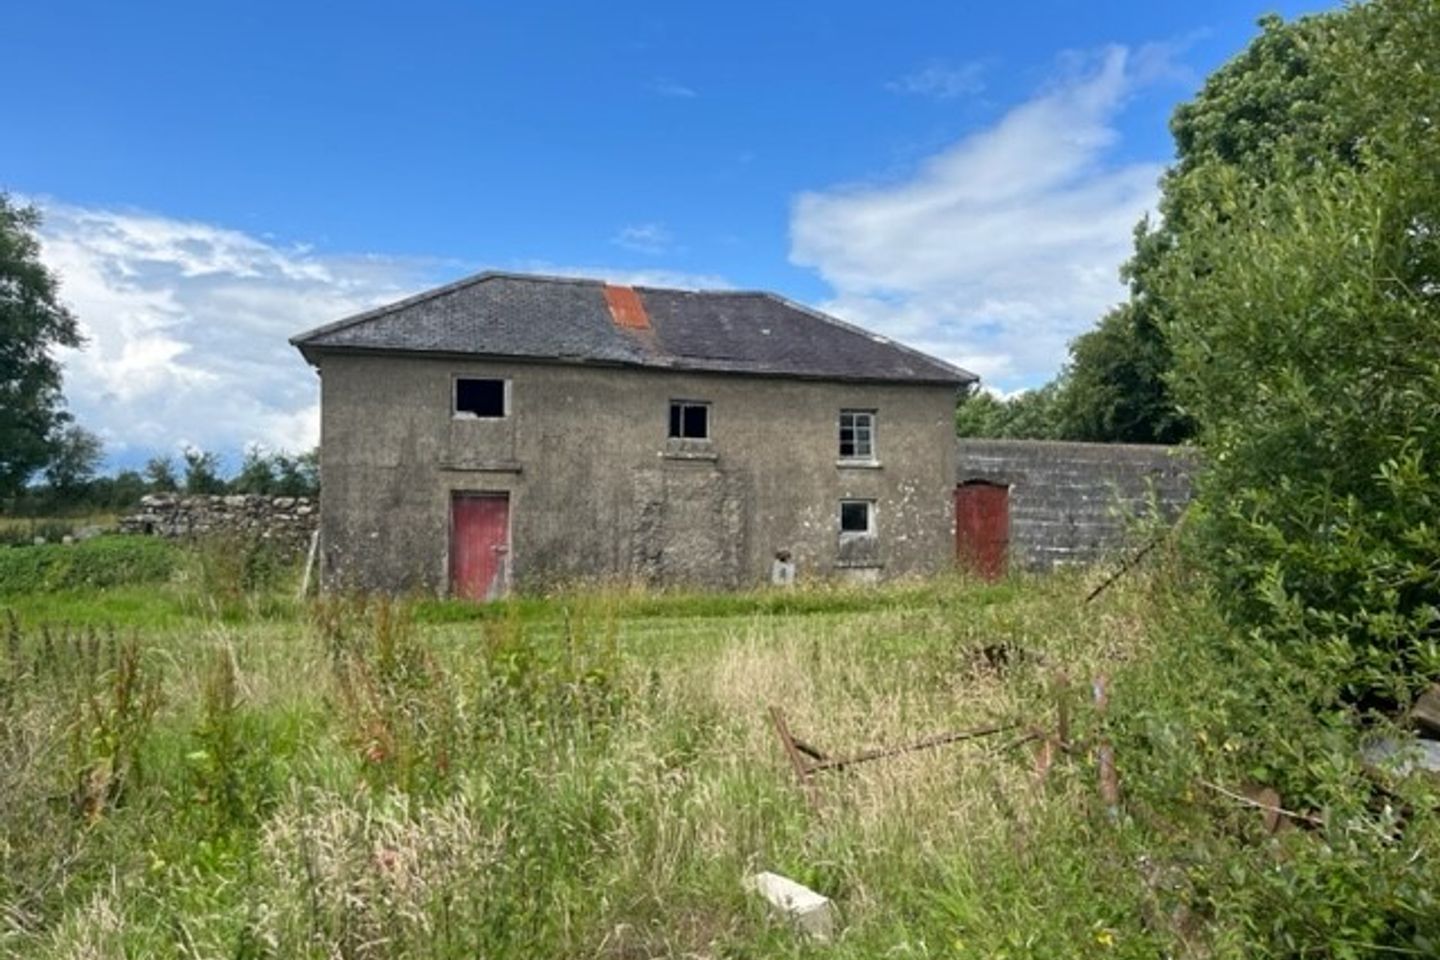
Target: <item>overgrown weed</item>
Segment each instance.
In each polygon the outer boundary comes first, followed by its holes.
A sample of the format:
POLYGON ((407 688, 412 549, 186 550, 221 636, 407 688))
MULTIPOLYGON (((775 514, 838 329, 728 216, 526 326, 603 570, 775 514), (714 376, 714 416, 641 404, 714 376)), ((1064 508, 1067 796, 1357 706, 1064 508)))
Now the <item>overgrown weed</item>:
POLYGON ((310 604, 304 622, 247 620, 200 634, 155 634, 139 671, 159 670, 163 693, 138 750, 144 768, 93 824, 65 799, 76 766, 65 748, 65 715, 41 696, 89 654, 46 654, 44 632, 26 629, 0 695, 12 722, 3 753, 26 793, 0 807, 7 839, 0 955, 63 956, 115 937, 133 954, 364 957, 798 955, 807 949, 740 888, 753 869, 776 869, 834 897, 844 919, 836 956, 1300 956, 1343 930, 1355 944, 1428 944, 1423 866, 1435 853, 1433 788, 1405 780, 1378 794, 1355 760, 1346 717, 1307 717, 1304 692, 1283 662, 1230 636, 1187 570, 1169 565, 1163 550, 1086 606, 1096 573, 983 587, 957 579, 804 599, 805 612, 767 612, 751 598, 705 603, 604 592, 496 605, 477 620, 435 626, 417 619, 414 603, 333 595, 310 604), (1058 676, 1070 678, 1073 752, 1037 783, 1030 748, 1005 735, 817 774, 813 808, 782 756, 765 708, 783 706, 796 732, 833 755, 1002 720, 1053 730, 1058 676), (1326 827, 1265 834, 1259 815, 1201 784, 1240 788, 1262 781, 1326 827), (1113 815, 1097 796, 1094 748, 1103 735, 1117 753, 1123 804, 1113 815), (1109 674, 1113 701, 1103 719, 1088 703, 1088 681, 1109 674), (29 675, 43 657, 68 665, 52 681, 29 675))

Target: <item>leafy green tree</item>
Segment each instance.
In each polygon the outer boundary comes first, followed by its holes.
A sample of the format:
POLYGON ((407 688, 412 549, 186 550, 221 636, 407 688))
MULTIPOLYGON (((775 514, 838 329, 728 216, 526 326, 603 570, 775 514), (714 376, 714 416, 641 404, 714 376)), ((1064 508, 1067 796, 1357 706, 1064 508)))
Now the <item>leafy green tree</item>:
POLYGON ((276 466, 277 478, 275 491, 278 495, 316 497, 319 493, 319 453, 318 448, 296 456, 280 453, 276 458, 276 466))
POLYGON ((15 205, 6 194, 0 192, 0 499, 18 494, 32 474, 46 464, 53 452, 56 433, 68 418, 63 409, 60 368, 50 351, 55 346, 79 347, 81 338, 75 318, 59 301, 57 278, 41 263, 36 235, 41 217, 35 208, 15 205))
POLYGON ((218 494, 225 492, 225 482, 220 476, 220 462, 217 454, 194 447, 187 447, 182 454, 185 465, 184 489, 187 494, 218 494))
POLYGON ((94 497, 96 501, 113 509, 123 510, 135 506, 147 491, 147 482, 140 472, 126 469, 119 472, 112 478, 103 478, 97 482, 94 497), (102 481, 105 488, 102 492, 99 488, 102 481))
MULTIPOLYGON (((1219 166, 1231 169, 1238 181, 1262 188, 1278 176, 1277 164, 1338 161, 1353 166, 1365 136, 1374 123, 1373 111, 1343 93, 1345 81, 1332 62, 1338 39, 1364 17, 1356 8, 1286 22, 1274 15, 1261 18, 1261 32, 1241 54, 1211 75, 1195 98, 1177 108, 1171 123, 1178 158, 1162 179, 1159 217, 1137 226, 1134 255, 1121 272, 1130 289, 1128 300, 1101 318, 1096 329, 1075 339, 1061 402, 1061 433, 1070 439, 1172 443, 1192 437, 1196 426, 1190 411, 1176 404, 1167 376, 1174 363, 1165 331, 1176 311, 1159 279, 1175 256, 1183 257, 1198 217, 1204 217, 1213 205, 1210 171, 1219 166)), ((1425 17, 1427 4, 1403 0, 1413 15, 1425 17)))
POLYGON ((96 434, 77 425, 72 424, 59 430, 53 442, 50 458, 45 468, 45 474, 53 496, 62 501, 72 504, 81 498, 95 478, 104 454, 103 442, 96 434))
POLYGON ((257 443, 249 446, 246 450, 240 471, 230 483, 230 489, 236 493, 255 494, 272 494, 277 486, 276 473, 276 459, 257 443))
POLYGON ((143 474, 150 492, 159 493, 173 493, 179 489, 179 481, 173 460, 169 456, 157 455, 148 460, 143 470, 143 474))
POLYGON ((1057 404, 1058 386, 1053 383, 1036 390, 1026 391, 1007 399, 1001 399, 983 390, 974 390, 960 402, 956 412, 957 435, 964 437, 987 438, 1054 439, 1060 438, 1057 404))
POLYGON ((1159 308, 1149 276, 1167 241, 1153 232, 1148 219, 1136 227, 1136 254, 1121 272, 1131 285, 1131 298, 1105 314, 1095 329, 1076 338, 1070 345, 1070 362, 1063 380, 1058 381, 1054 416, 1059 434, 1067 439, 1117 442, 1175 444, 1192 436, 1195 424, 1176 407, 1165 379, 1172 365, 1171 353, 1163 333, 1159 308))
POLYGON ((1440 15, 1413 0, 1377 0, 1336 15, 1323 43, 1306 51, 1316 70, 1323 59, 1333 111, 1313 123, 1337 134, 1330 150, 1317 151, 1308 135, 1264 142, 1269 175, 1261 179, 1219 157, 1192 165, 1186 189, 1207 202, 1187 207, 1186 237, 1151 278, 1170 309, 1165 334, 1175 357, 1169 383, 1179 403, 1195 417, 1210 465, 1198 488, 1197 544, 1225 608, 1237 623, 1315 667, 1315 676, 1340 677, 1334 695, 1349 703, 1404 703, 1417 684, 1440 676, 1440 433, 1440 209, 1440 15))

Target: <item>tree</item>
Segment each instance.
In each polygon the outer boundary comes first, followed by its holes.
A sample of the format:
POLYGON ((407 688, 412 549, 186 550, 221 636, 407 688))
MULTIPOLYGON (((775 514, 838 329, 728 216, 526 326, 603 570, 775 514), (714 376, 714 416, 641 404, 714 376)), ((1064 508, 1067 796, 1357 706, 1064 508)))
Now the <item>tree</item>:
POLYGON ((34 472, 45 465, 52 454, 57 431, 66 420, 61 392, 61 370, 50 349, 59 346, 77 347, 82 341, 75 318, 58 300, 58 279, 40 262, 38 241, 35 234, 41 219, 34 207, 15 205, 6 194, 0 192, 0 498, 17 495, 34 472))
POLYGON ((1000 399, 985 391, 975 390, 962 400, 956 411, 956 433, 962 437, 993 438, 1054 439, 1060 438, 1057 404, 1058 386, 1053 383, 1036 390, 1025 391, 1007 399, 1000 399))
POLYGON ((97 435, 73 423, 60 430, 52 444, 52 451, 45 472, 52 494, 59 500, 72 502, 82 496, 95 478, 104 454, 103 442, 97 435))
MULTIPOLYGON (((1333 66, 1332 49, 1358 15, 1351 9, 1285 22, 1273 15, 1260 20, 1261 32, 1241 54, 1212 74, 1194 99, 1177 107, 1171 123, 1178 158, 1161 180, 1160 217, 1137 225, 1134 255, 1121 271, 1130 288, 1128 300, 1101 318, 1096 329, 1075 339, 1061 406, 1062 433, 1070 439, 1173 443, 1192 437, 1196 426, 1189 412, 1178 405, 1166 376, 1174 364, 1166 331, 1175 311, 1159 278, 1173 258, 1184 255, 1196 220, 1212 207, 1210 170, 1228 167, 1240 181, 1260 187, 1274 181, 1278 162, 1355 162, 1366 131, 1373 125, 1373 113, 1344 97, 1344 80, 1333 66)), ((1423 5, 1407 0, 1411 8, 1422 13, 1423 5)))
POLYGON ((177 491, 179 487, 179 482, 173 461, 169 456, 158 455, 148 460, 143 470, 143 474, 151 492, 160 493, 172 493, 177 491))
MULTIPOLYGON (((127 509, 136 505, 148 490, 145 478, 139 472, 132 470, 122 470, 112 478, 102 478, 108 488, 105 492, 104 505, 119 510, 127 509)), ((95 489, 95 498, 99 503, 101 490, 95 489)))
POLYGON ((1375 0, 1334 16, 1323 45, 1310 48, 1311 65, 1330 74, 1324 85, 1334 109, 1315 123, 1335 133, 1329 149, 1319 150, 1308 135, 1267 142, 1265 178, 1213 156, 1188 170, 1186 190, 1208 201, 1188 207, 1185 239, 1151 277, 1169 307, 1165 335, 1175 357, 1168 386, 1198 424, 1208 466, 1197 489, 1196 545, 1217 586, 1216 595, 1233 621, 1263 640, 1283 644, 1317 676, 1341 678, 1336 695, 1350 703, 1386 705, 1407 701, 1414 685, 1440 676, 1440 529, 1434 522, 1440 491, 1440 263, 1440 18, 1407 0, 1375 0))
POLYGON ((1077 337, 1070 345, 1070 364, 1057 389, 1055 417, 1058 432, 1067 439, 1115 442, 1175 444, 1192 436, 1195 424, 1176 407, 1165 379, 1173 363, 1162 329, 1160 311, 1148 276, 1167 240, 1153 234, 1148 219, 1135 228, 1137 254, 1121 271, 1131 284, 1132 297, 1106 314, 1094 330, 1077 337))
POLYGON ((219 474, 219 456, 212 452, 207 452, 195 447, 187 447, 182 454, 185 465, 184 490, 188 494, 217 494, 225 492, 225 484, 219 474))
POLYGON ((265 449, 257 444, 251 444, 246 450, 240 471, 229 485, 233 492, 248 494, 272 494, 276 487, 276 478, 275 459, 265 449))
POLYGON ((277 477, 275 491, 278 495, 316 497, 319 492, 319 452, 317 447, 306 453, 295 456, 282 453, 276 456, 276 469, 277 477))

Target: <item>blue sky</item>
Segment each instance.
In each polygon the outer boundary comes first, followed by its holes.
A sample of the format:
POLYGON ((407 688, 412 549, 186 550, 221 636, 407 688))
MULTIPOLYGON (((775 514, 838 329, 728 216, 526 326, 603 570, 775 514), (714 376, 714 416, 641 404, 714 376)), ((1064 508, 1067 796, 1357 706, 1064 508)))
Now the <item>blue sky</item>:
POLYGON ((1136 2, 709 4, 470 4, 72 3, 59 0, 10 8, 0 39, 0 83, 11 92, 0 134, 0 186, 46 210, 45 253, 91 338, 86 350, 66 357, 70 403, 80 420, 102 432, 117 465, 194 443, 235 456, 247 442, 294 448, 314 442, 316 381, 284 341, 293 332, 485 267, 595 274, 643 282, 773 289, 885 332, 982 373, 990 387, 1007 392, 1044 383, 1064 361, 1064 345, 1123 293, 1115 276, 1134 222, 1155 200, 1154 180, 1172 153, 1166 119, 1212 69, 1241 49, 1267 10, 1291 17, 1332 4, 1217 0, 1203 4, 1136 2))

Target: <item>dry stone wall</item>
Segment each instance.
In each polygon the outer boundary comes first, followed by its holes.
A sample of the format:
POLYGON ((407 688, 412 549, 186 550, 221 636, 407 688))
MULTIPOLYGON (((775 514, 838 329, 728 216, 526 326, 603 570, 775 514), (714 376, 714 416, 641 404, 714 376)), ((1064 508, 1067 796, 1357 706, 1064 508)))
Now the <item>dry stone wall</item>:
POLYGON ((318 524, 318 502, 308 497, 276 497, 260 495, 175 495, 153 494, 142 498, 139 511, 120 520, 119 527, 122 532, 174 538, 217 536, 240 536, 266 541, 285 551, 300 553, 308 548, 311 536, 318 524))
POLYGON ((1136 519, 1155 511, 1166 518, 1176 516, 1191 499, 1191 477, 1198 465, 1197 454, 1192 448, 1138 445, 1006 440, 960 439, 957 482, 992 482, 1009 487, 1011 564, 1025 569, 1049 570, 1064 564, 1091 562, 1122 546, 1136 519))

